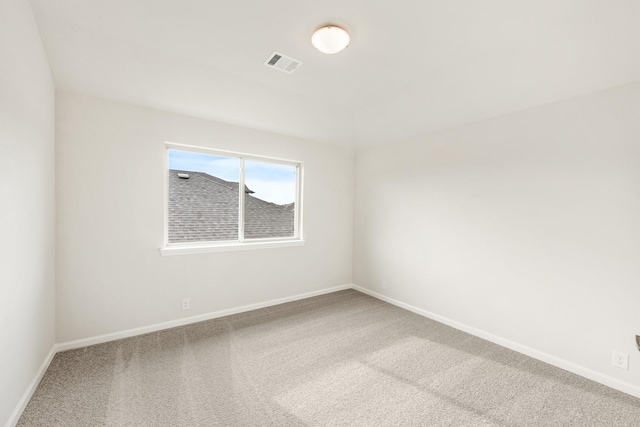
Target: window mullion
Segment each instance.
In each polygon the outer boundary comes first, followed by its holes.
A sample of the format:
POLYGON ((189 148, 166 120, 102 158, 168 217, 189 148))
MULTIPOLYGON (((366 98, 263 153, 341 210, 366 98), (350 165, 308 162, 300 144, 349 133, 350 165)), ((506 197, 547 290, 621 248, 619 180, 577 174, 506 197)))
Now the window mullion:
POLYGON ((300 186, 300 167, 296 165, 296 185, 295 192, 296 192, 294 204, 294 238, 299 238, 300 234, 299 226, 300 210, 301 207, 300 200, 301 199, 300 194, 301 189, 300 186))
POLYGON ((239 189, 239 211, 238 209, 239 217, 238 223, 239 229, 238 234, 238 238, 240 242, 244 241, 244 230, 245 202, 245 190, 244 163, 244 159, 242 156, 240 159, 240 166, 239 189))

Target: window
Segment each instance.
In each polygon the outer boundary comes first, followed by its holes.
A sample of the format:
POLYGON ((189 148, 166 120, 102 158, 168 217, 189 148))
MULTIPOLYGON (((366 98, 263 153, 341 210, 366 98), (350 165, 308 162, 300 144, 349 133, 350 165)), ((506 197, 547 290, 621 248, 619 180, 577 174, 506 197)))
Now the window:
POLYGON ((178 253, 200 252, 251 247, 286 246, 301 242, 301 178, 302 166, 300 162, 255 156, 167 143, 166 235, 163 255, 178 253))

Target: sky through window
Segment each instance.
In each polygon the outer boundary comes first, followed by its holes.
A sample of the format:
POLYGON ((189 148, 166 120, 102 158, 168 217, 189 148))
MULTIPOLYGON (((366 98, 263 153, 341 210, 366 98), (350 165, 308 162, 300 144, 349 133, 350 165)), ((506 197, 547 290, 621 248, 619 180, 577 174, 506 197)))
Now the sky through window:
MULTIPOLYGON (((252 196, 270 202, 281 205, 294 202, 296 197, 296 167, 289 165, 282 165, 273 163, 245 160, 245 183, 248 188, 255 192, 252 196)), ((230 182, 239 182, 239 172, 240 162, 238 158, 219 156, 207 154, 174 150, 168 150, 169 169, 197 172, 203 172, 230 182)))

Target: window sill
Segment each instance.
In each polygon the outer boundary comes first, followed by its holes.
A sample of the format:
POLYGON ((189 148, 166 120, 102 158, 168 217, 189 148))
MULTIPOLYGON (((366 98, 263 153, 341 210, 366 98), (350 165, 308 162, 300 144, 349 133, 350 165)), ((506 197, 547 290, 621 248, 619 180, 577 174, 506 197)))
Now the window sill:
POLYGON ((255 242, 245 243, 238 243, 236 242, 225 244, 194 245, 188 246, 172 246, 161 248, 160 251, 162 256, 184 255, 217 252, 222 252, 248 250, 274 248, 291 247, 304 245, 304 240, 288 240, 284 241, 255 242))

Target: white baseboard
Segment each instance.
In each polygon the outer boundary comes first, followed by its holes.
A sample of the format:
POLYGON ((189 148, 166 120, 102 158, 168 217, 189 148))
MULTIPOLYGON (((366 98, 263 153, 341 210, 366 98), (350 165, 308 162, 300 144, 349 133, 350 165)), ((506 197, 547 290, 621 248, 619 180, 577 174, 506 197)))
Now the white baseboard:
POLYGON ((375 292, 357 285, 353 284, 352 288, 366 294, 417 314, 494 343, 557 367, 602 384, 627 394, 640 398, 640 387, 635 385, 612 377, 593 370, 521 344, 473 327, 416 307, 411 305, 375 292))
POLYGON ((57 351, 55 345, 54 345, 42 363, 17 405, 13 412, 7 421, 5 427, 14 427, 18 422, 23 412, 44 375, 57 351))
POLYGON ((69 350, 107 342, 149 333, 222 317, 263 308, 312 297, 352 288, 351 284, 338 286, 296 295, 238 307, 199 315, 151 325, 118 332, 87 338, 57 344, 55 347, 56 352, 69 350))

